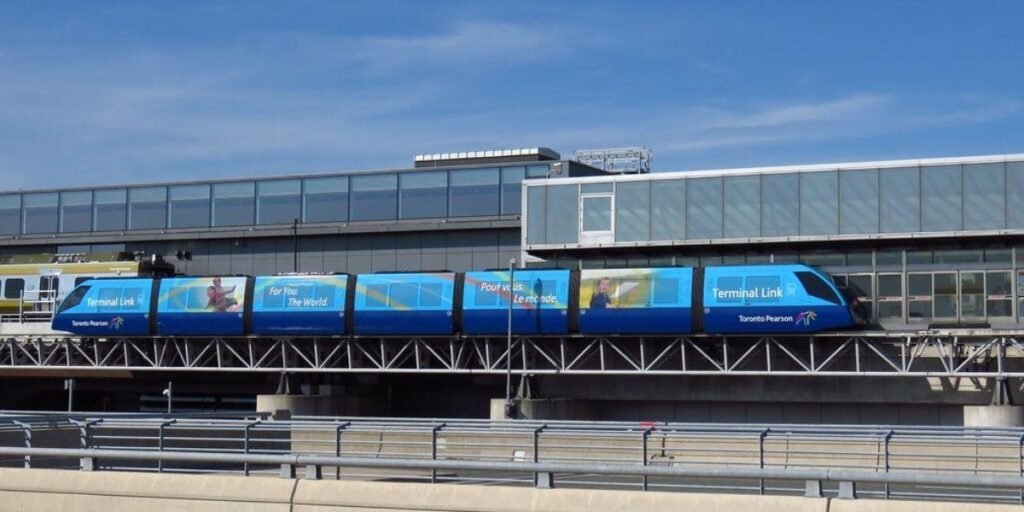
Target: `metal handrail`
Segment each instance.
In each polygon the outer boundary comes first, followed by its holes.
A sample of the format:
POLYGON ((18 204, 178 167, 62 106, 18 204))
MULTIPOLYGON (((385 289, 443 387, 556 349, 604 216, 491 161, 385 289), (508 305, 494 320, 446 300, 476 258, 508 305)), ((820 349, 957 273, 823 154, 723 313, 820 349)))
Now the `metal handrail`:
POLYGON ((548 462, 494 462, 418 459, 389 459, 308 455, 294 453, 277 455, 212 453, 189 451, 126 451, 87 449, 0 447, 0 456, 75 458, 85 460, 81 467, 87 470, 96 470, 95 460, 108 459, 165 462, 216 463, 308 467, 333 466, 357 468, 468 471, 483 471, 543 474, 581 474, 683 478, 704 478, 862 483, 897 484, 931 486, 988 487, 1011 489, 1024 488, 1024 477, 965 475, 951 475, 933 472, 907 473, 883 473, 864 471, 825 469, 721 468, 696 465, 657 466, 634 464, 627 465, 558 463, 548 462))

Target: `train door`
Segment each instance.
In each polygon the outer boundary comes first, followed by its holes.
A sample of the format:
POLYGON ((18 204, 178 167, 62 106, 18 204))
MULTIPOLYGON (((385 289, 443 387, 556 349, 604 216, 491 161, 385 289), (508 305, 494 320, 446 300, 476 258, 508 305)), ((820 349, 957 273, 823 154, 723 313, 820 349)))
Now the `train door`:
POLYGON ((44 275, 40 277, 37 307, 35 309, 42 311, 52 311, 58 294, 60 289, 60 284, 59 275, 44 275))

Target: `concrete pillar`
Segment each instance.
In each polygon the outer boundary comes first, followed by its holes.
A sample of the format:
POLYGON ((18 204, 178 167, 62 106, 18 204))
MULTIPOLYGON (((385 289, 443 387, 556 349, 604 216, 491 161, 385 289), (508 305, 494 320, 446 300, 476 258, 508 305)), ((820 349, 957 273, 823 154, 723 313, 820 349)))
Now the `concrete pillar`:
POLYGON ((257 395, 257 411, 271 414, 273 418, 285 420, 295 416, 381 416, 386 414, 387 410, 386 399, 380 396, 372 395, 345 393, 344 389, 331 386, 320 386, 315 394, 275 394, 257 395))
MULTIPOLYGON (((545 420, 598 420, 598 409, 593 401, 572 399, 521 399, 518 404, 518 419, 545 420)), ((505 419, 505 402, 503 398, 490 400, 490 419, 495 420, 505 419)))
POLYGON ((964 426, 969 427, 1017 427, 1024 426, 1024 406, 994 405, 975 406, 969 405, 964 407, 964 426))

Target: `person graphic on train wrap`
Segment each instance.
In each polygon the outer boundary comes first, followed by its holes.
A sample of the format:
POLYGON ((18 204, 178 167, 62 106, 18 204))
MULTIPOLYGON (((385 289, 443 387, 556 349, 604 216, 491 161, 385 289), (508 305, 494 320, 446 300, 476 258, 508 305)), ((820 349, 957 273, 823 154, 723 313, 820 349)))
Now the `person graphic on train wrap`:
POLYGON ((220 277, 213 279, 213 284, 207 288, 207 296, 208 298, 207 309, 212 309, 219 312, 233 312, 238 310, 238 302, 232 295, 235 290, 234 286, 226 289, 222 286, 220 277))
POLYGON ((590 308, 595 309, 599 309, 614 308, 615 306, 612 302, 609 294, 611 285, 610 278, 608 277, 602 277, 597 284, 590 300, 590 308))

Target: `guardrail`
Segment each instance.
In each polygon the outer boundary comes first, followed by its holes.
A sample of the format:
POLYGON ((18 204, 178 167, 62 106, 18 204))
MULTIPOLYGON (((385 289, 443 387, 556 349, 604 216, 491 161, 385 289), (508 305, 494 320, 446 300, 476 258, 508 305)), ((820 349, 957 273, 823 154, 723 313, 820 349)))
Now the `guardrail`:
POLYGON ((848 497, 858 493, 876 497, 1008 502, 1024 502, 1024 429, 978 429, 955 427, 834 426, 506 421, 422 419, 296 417, 289 421, 276 421, 260 415, 204 416, 45 414, 0 412, 0 454, 7 456, 0 465, 166 472, 261 474, 276 473, 282 464, 309 468, 318 479, 324 470, 334 478, 405 478, 436 482, 480 482, 529 485, 542 481, 560 486, 628 488, 662 490, 724 490, 764 494, 799 494, 806 491, 806 482, 818 481, 817 492, 848 497), (211 459, 178 455, 204 453, 211 459), (926 474, 928 482, 914 480, 926 474))
MULTIPOLYGON (((720 468, 691 465, 663 467, 656 466, 530 462, 497 462, 336 457, 298 454, 279 455, 235 454, 195 452, 166 452, 0 447, 0 455, 26 456, 26 467, 30 467, 30 457, 58 457, 79 459, 79 470, 96 471, 98 459, 112 459, 155 462, 211 463, 278 466, 280 477, 295 478, 297 468, 304 468, 304 479, 321 479, 323 466, 399 470, 488 472, 532 475, 534 487, 547 489, 555 487, 555 474, 578 474, 614 477, 630 476, 646 478, 780 481, 803 483, 804 496, 823 498, 823 483, 835 483, 838 487, 837 497, 841 499, 856 499, 858 484, 906 485, 923 487, 946 486, 972 490, 981 493, 975 497, 983 502, 991 488, 1024 489, 1024 477, 969 476, 934 473, 879 473, 864 471, 817 469, 768 469, 720 468)), ((932 497, 925 493, 915 493, 916 498, 932 497)))

